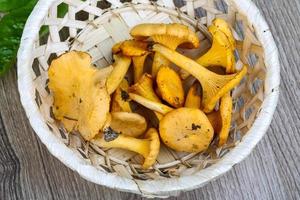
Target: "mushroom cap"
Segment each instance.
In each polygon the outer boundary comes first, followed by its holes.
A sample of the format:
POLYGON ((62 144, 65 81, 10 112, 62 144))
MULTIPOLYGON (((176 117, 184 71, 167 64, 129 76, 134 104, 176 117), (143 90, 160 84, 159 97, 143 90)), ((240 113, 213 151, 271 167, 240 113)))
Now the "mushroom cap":
POLYGON ((213 128, 205 114, 201 110, 193 108, 180 108, 170 112, 166 114, 160 122, 159 126, 159 130, 162 141, 169 147, 177 151, 190 152, 200 152, 207 149, 213 138, 214 132, 213 128))
POLYGON ((197 59, 197 62, 201 65, 205 67, 214 66, 221 66, 225 68, 227 73, 233 73, 235 70, 235 58, 231 45, 230 41, 226 35, 222 32, 218 30, 216 30, 213 35, 213 40, 212 47, 204 55, 197 59))
POLYGON ((161 95, 163 100, 164 100, 174 107, 177 108, 182 107, 184 104, 184 91, 182 83, 180 77, 174 70, 169 67, 163 66, 161 66, 157 74, 156 80, 158 89, 159 89, 161 95))
POLYGON ((194 48, 200 47, 199 46, 199 40, 197 35, 187 26, 180 24, 175 23, 171 24, 160 24, 144 23, 146 24, 141 24, 137 25, 131 29, 130 33, 134 38, 139 39, 144 39, 148 37, 152 37, 152 39, 156 42, 163 44, 171 48, 171 46, 177 46, 175 48, 180 44, 190 44, 189 47, 194 48), (162 37, 164 36, 170 36, 168 37, 162 37), (172 45, 172 43, 176 44, 172 45))
POLYGON ((103 82, 97 80, 98 76, 99 70, 91 66, 91 58, 87 53, 75 51, 70 51, 53 60, 49 68, 48 74, 49 76, 49 88, 54 98, 53 112, 56 119, 61 121, 68 131, 78 130, 85 140, 91 140, 102 128, 106 121, 109 110, 110 97, 103 82))
POLYGON ((146 132, 145 136, 145 140, 146 139, 150 141, 149 152, 147 156, 145 158, 144 162, 142 166, 144 169, 148 169, 150 167, 154 164, 159 153, 160 147, 160 141, 158 133, 156 129, 152 128, 151 128, 146 132))
POLYGON ((153 88, 153 83, 152 76, 149 74, 145 73, 139 80, 138 82, 133 85, 129 88, 129 92, 132 92, 140 95, 152 101, 159 102, 161 102, 159 98, 157 96, 153 88))
POLYGON ((112 99, 112 104, 111 111, 114 112, 122 111, 127 112, 131 112, 132 110, 130 106, 129 99, 128 91, 129 85, 128 81, 124 78, 121 82, 119 86, 114 93, 112 99))
POLYGON ((201 105, 201 87, 199 83, 194 83, 190 88, 186 97, 185 104, 184 106, 187 107, 192 108, 196 108, 200 109, 201 105))
POLYGON ((122 112, 113 112, 112 114, 111 112, 112 121, 111 119, 110 127, 115 131, 122 134, 133 137, 137 137, 144 133, 146 131, 147 125, 146 119, 142 116, 136 113, 122 112))
POLYGON ((236 43, 230 26, 224 19, 220 18, 216 18, 212 21, 212 25, 208 29, 211 34, 214 35, 214 34, 217 30, 223 32, 227 37, 231 45, 232 50, 234 50, 236 47, 236 43))
POLYGON ((133 56, 140 56, 145 55, 148 51, 147 52, 148 43, 143 41, 131 40, 126 40, 115 44, 112 48, 112 52, 115 54, 120 53, 120 51, 123 55, 132 57, 133 56))

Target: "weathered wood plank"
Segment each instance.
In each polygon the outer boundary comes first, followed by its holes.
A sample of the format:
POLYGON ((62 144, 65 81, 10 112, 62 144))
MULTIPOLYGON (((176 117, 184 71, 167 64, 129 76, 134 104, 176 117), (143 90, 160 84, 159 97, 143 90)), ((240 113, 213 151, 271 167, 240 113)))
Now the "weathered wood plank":
POLYGON ((16 75, 15 70, 11 70, 0 82, 0 100, 1 114, 5 130, 6 130, 7 136, 13 148, 21 166, 20 173, 16 174, 20 180, 21 188, 22 190, 17 192, 22 192, 22 197, 28 199, 42 199, 44 194, 47 194, 47 198, 43 198, 45 199, 52 199, 52 193, 50 189, 42 163, 42 158, 38 148, 37 139, 30 126, 22 108, 20 103, 18 94, 17 90, 16 75))
MULTIPOLYGON (((266 18, 279 49, 282 68, 281 76, 282 80, 280 101, 271 126, 267 134, 248 158, 222 177, 208 184, 202 188, 189 192, 184 193, 179 196, 171 199, 186 199, 190 200, 203 199, 292 199, 300 199, 300 130, 300 70, 299 66, 300 62, 300 2, 296 0, 285 1, 281 0, 268 1, 260 0, 254 0, 266 18)), ((15 68, 8 75, 1 79, 0 84, 0 134, 0 199, 145 199, 136 195, 120 192, 99 186, 86 181, 66 167, 50 154, 32 131, 20 104, 17 90, 15 68)))
POLYGON ((20 164, 18 159, 8 140, 7 134, 3 124, 2 116, 0 114, 0 136, 1 134, 0 141, 0 180, 4 180, 0 182, 0 199, 19 199, 21 198, 20 177, 19 179, 20 164))

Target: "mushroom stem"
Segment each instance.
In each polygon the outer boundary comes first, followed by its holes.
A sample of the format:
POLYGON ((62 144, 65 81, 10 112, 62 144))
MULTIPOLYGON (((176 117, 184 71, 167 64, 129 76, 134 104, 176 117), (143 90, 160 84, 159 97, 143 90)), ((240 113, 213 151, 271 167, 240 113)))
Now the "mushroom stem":
POLYGON ((149 54, 150 53, 147 53, 141 56, 138 56, 132 57, 133 66, 134 70, 134 83, 137 83, 142 76, 143 74, 144 68, 144 64, 146 59, 149 54))
POLYGON ((165 114, 173 110, 174 109, 161 103, 155 102, 141 96, 133 93, 129 93, 129 96, 131 100, 135 101, 140 104, 149 109, 160 113, 164 115, 165 114))
POLYGON ((139 139, 132 137, 120 134, 119 134, 116 139, 115 139, 111 141, 105 141, 105 139, 103 138, 94 140, 94 143, 104 148, 117 148, 126 149, 137 153, 143 155, 141 156, 146 157, 149 152, 150 141, 146 139, 139 139))
POLYGON ((131 59, 128 57, 119 55, 115 55, 115 62, 113 65, 114 67, 112 71, 108 77, 106 83, 107 90, 109 94, 111 94, 116 90, 123 79, 125 77, 126 73, 127 72, 131 62, 131 59))
POLYGON ((141 155, 145 158, 143 165, 143 168, 146 169, 150 167, 155 163, 156 159, 157 156, 159 152, 160 144, 158 133, 155 128, 150 128, 145 135, 145 139, 138 139, 120 134, 119 134, 115 132, 111 129, 104 130, 104 137, 99 137, 99 136, 92 140, 93 143, 101 147, 106 148, 117 148, 126 149, 137 153, 141 155))
POLYGON ((203 99, 202 103, 204 112, 208 112, 212 111, 216 103, 219 99, 221 97, 235 87, 241 80, 247 72, 247 68, 245 65, 240 72, 234 74, 228 75, 219 75, 210 71, 199 64, 193 60, 186 57, 175 51, 156 43, 153 47, 153 51, 161 53, 165 57, 175 64, 179 67, 185 70, 198 79, 201 84, 203 91, 203 99))
POLYGON ((220 113, 222 120, 222 128, 219 134, 219 141, 218 146, 220 146, 224 145, 227 141, 227 140, 229 133, 231 124, 232 114, 232 98, 229 92, 221 98, 220 107, 220 113))

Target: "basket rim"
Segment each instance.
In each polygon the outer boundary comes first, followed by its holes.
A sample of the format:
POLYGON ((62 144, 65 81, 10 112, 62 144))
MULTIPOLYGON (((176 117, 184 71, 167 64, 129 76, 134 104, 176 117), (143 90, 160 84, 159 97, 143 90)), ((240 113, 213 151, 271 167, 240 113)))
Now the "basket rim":
POLYGON ((264 60, 267 70, 265 82, 265 98, 263 102, 259 113, 252 126, 239 144, 215 164, 192 175, 175 178, 160 180, 146 180, 148 181, 133 180, 102 171, 87 163, 76 155, 51 132, 45 124, 33 97, 34 89, 32 79, 31 62, 33 45, 38 34, 44 18, 47 14, 49 9, 57 0, 40 0, 35 7, 28 19, 24 29, 18 53, 17 69, 18 81, 18 88, 22 105, 33 129, 43 143, 52 154, 68 167, 77 172, 85 179, 98 184, 115 189, 144 195, 152 197, 164 197, 177 195, 180 192, 195 189, 218 177, 231 169, 236 164, 240 162, 248 156, 266 132, 271 122, 279 97, 280 71, 280 66, 278 56, 278 51, 274 39, 264 18, 254 3, 250 0, 241 1, 237 0, 226 0, 234 4, 239 12, 245 15, 254 28, 258 38, 261 42, 265 52, 265 56, 264 60))

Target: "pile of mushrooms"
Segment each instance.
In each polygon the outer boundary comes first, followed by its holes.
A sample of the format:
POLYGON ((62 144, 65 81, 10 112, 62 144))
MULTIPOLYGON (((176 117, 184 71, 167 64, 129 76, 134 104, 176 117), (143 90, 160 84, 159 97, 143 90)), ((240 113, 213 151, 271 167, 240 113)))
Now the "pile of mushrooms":
POLYGON ((61 123, 68 132, 78 131, 84 139, 106 149, 113 148, 120 148, 130 150, 139 154, 145 158, 141 166, 145 169, 151 168, 155 164, 160 148, 160 141, 173 150, 187 152, 198 152, 205 151, 211 144, 214 137, 219 146, 226 144, 230 129, 232 110, 231 90, 238 85, 247 72, 246 64, 240 71, 235 68, 234 50, 236 45, 229 25, 223 19, 215 19, 208 28, 212 36, 212 46, 205 54, 194 60, 177 52, 176 48, 198 48, 200 44, 197 34, 188 27, 180 24, 141 24, 133 27, 130 33, 133 38, 116 44, 112 48, 114 63, 104 68, 97 68, 92 65, 90 56, 86 52, 72 51, 68 52, 53 60, 49 68, 49 87, 54 100, 52 108, 55 119, 61 123), (137 104, 152 113, 158 122, 158 127, 149 123, 149 115, 139 112, 136 108, 137 104), (195 81, 185 94, 184 88, 184 81, 185 77, 180 74, 184 71, 188 76, 193 76, 195 81), (150 71, 145 70, 146 60, 153 60, 150 71), (211 68, 224 68, 220 73, 216 73, 211 68), (133 67, 133 74, 129 75, 129 67, 133 67))

